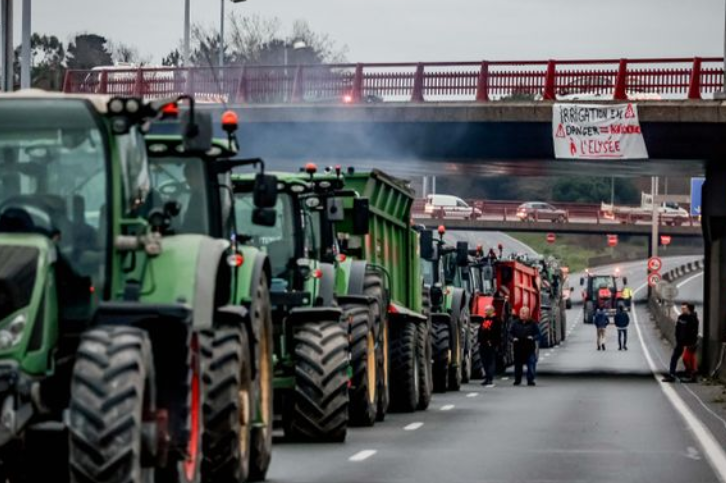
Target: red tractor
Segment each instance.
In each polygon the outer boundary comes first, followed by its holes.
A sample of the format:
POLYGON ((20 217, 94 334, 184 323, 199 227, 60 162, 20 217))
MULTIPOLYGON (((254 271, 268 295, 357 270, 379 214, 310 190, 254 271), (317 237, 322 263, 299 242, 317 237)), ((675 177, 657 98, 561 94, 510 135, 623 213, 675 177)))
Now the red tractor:
POLYGON ((626 305, 623 299, 623 289, 627 284, 627 278, 623 276, 619 289, 617 281, 621 278, 617 269, 615 274, 594 274, 586 271, 584 276, 580 278, 580 284, 583 288, 582 297, 584 304, 584 323, 589 324, 594 323, 594 316, 596 309, 600 308, 604 309, 609 316, 614 316, 618 305, 622 303, 626 305))
POLYGON ((486 306, 493 306, 496 314, 502 321, 502 342, 497 359, 497 368, 500 372, 513 363, 513 352, 509 332, 513 317, 524 306, 528 306, 531 310, 532 319, 539 324, 541 317, 541 281, 539 269, 517 260, 504 260, 497 257, 492 250, 484 257, 479 249, 475 262, 471 267, 475 284, 471 308, 471 326, 473 330, 473 374, 478 376, 481 372, 478 344, 476 340, 476 331, 484 319, 486 306))

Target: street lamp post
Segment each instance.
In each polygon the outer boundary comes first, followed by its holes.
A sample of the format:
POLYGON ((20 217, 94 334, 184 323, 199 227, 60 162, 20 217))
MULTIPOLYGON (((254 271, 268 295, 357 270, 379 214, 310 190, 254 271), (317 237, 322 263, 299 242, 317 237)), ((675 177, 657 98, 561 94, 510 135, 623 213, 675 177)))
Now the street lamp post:
MULTIPOLYGON (((308 47, 305 41, 299 39, 291 42, 286 41, 284 45, 284 62, 283 60, 284 68, 284 74, 285 82, 287 82, 288 76, 289 54, 289 47, 291 43, 293 51, 301 50, 308 47)), ((286 95, 285 101, 289 101, 289 89, 285 89, 286 95)))
MULTIPOLYGON (((191 0, 185 0, 184 36, 183 58, 185 67, 190 66, 191 60, 191 0)), ((221 0, 220 42, 220 67, 223 67, 224 61, 224 37, 225 15, 225 0, 221 0)), ((241 3, 247 0, 230 0, 234 3, 241 3)))

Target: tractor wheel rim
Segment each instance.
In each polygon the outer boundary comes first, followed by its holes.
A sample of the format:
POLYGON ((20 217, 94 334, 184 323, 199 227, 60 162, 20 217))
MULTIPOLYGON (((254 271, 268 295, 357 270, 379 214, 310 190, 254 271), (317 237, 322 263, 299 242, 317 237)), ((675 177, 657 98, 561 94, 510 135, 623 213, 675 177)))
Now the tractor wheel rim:
POLYGON ((249 382, 248 380, 244 387, 241 388, 238 393, 239 405, 239 422, 240 426, 239 437, 239 445, 240 453, 244 459, 247 457, 249 449, 249 441, 248 436, 250 432, 251 422, 251 402, 249 382))
POLYGON ((370 404, 375 404, 376 400, 376 392, 377 376, 376 369, 375 340, 373 330, 369 330, 367 338, 367 391, 368 399, 370 404))
POLYGON ((198 466, 200 425, 200 373, 199 366, 200 362, 199 351, 199 342, 196 334, 193 334, 191 343, 192 363, 191 397, 190 418, 190 422, 191 426, 187 446, 187 455, 184 464, 184 470, 187 481, 194 481, 198 466))
POLYGON ((272 400, 271 385, 266 383, 271 377, 272 372, 271 365, 272 352, 269 342, 269 325, 264 323, 261 329, 260 360, 260 371, 259 375, 260 383, 260 398, 261 408, 260 413, 263 423, 267 428, 271 420, 271 404, 272 400))

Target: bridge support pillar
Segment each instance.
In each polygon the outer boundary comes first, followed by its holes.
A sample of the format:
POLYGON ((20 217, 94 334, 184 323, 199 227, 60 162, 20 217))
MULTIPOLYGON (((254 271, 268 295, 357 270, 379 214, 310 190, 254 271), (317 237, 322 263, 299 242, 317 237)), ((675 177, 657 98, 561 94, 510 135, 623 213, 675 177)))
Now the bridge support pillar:
POLYGON ((703 358, 702 367, 710 373, 719 365, 723 345, 726 341, 726 188, 726 170, 722 167, 713 167, 713 162, 707 170, 706 182, 704 183, 702 197, 702 228, 704 236, 705 256, 704 296, 703 333, 703 358))

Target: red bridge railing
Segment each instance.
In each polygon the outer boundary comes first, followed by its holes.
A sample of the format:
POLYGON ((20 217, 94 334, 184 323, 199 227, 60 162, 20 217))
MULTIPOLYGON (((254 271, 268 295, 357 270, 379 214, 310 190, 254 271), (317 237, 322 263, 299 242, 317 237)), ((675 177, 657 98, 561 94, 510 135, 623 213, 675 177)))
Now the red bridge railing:
POLYGON ((536 100, 583 99, 649 100, 654 99, 703 99, 720 90, 723 84, 723 58, 689 58, 577 60, 343 64, 280 66, 256 66, 217 68, 141 68, 135 69, 99 68, 92 70, 71 70, 66 73, 64 92, 133 95, 156 98, 179 94, 192 94, 202 101, 258 104, 277 103, 365 103, 389 101, 410 102, 441 101, 470 101, 485 102, 506 99, 536 100))

